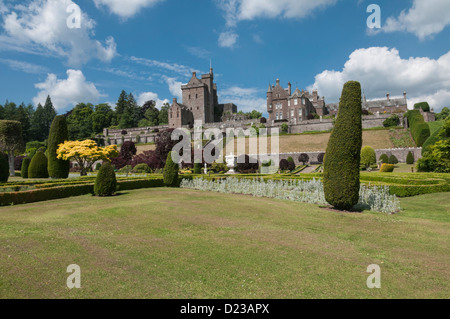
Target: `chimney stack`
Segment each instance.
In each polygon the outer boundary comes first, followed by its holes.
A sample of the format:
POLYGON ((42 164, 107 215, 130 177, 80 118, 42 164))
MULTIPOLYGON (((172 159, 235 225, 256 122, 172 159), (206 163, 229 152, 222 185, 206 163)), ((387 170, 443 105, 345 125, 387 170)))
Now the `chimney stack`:
POLYGON ((291 95, 291 84, 289 81, 288 86, 288 94, 291 95))
POLYGON ((173 104, 177 104, 177 98, 173 98, 173 104))
POLYGON ((407 94, 405 90, 403 94, 405 101, 407 98, 407 94))
POLYGON ((390 95, 388 92, 386 96, 387 96, 387 101, 390 101, 390 95))
POLYGON ((193 75, 193 77, 196 77, 196 72, 194 70, 193 75))

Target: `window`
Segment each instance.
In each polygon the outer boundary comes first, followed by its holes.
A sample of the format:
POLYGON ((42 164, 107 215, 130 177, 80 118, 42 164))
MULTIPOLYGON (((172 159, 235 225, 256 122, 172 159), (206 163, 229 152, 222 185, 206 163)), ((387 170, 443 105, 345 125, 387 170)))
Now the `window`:
POLYGON ((290 108, 291 105, 291 101, 289 99, 288 101, 288 105, 290 108))
POLYGON ((196 94, 196 100, 198 98, 198 94, 196 94))
POLYGON ((291 118, 295 117, 294 116, 294 109, 291 109, 291 118))
POLYGON ((302 98, 302 105, 305 105, 305 98, 302 98))
POLYGON ((296 99, 298 98, 294 99, 294 105, 298 105, 298 99, 296 99))

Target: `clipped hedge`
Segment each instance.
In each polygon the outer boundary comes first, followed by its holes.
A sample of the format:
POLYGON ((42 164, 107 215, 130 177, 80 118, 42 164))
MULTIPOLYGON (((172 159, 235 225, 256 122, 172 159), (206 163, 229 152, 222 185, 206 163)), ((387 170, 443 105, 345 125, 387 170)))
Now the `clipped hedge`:
POLYGON ((433 145, 441 139, 440 133, 441 133, 443 129, 441 128, 437 130, 423 143, 422 148, 422 155, 423 155, 427 152, 429 147, 433 145))
POLYGON ((424 143, 430 136, 430 129, 428 123, 425 122, 423 117, 419 110, 417 109, 406 112, 405 116, 407 117, 410 129, 411 129, 411 134, 417 146, 421 147, 424 143))
POLYGON ((380 169, 380 172, 393 172, 394 170, 394 166, 393 164, 389 164, 383 163, 380 169))
MULTIPOLYGON (((4 206, 37 202, 78 196, 90 194, 94 194, 94 183, 86 183, 84 184, 59 186, 55 187, 39 188, 26 191, 8 192, 0 192, 0 206, 4 206)), ((151 179, 127 180, 117 182, 118 188, 121 191, 148 188, 163 187, 164 185, 162 178, 151 179)), ((14 186, 7 186, 11 188, 14 186)))
POLYGON ((395 195, 399 197, 408 197, 431 193, 450 192, 450 184, 440 184, 438 185, 389 185, 390 194, 395 195))

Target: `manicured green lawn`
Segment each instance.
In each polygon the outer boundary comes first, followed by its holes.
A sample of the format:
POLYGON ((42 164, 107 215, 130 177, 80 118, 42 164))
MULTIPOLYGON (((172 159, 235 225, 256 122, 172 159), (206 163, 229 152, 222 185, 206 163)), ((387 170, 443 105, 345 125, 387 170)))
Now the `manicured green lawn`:
POLYGON ((342 213, 320 208, 315 205, 240 195, 234 195, 178 189, 155 188, 131 191, 112 198, 98 198, 87 196, 0 208, 0 298, 357 298, 447 298, 450 294, 450 260, 449 193, 430 194, 401 200, 404 211, 396 215, 387 215, 376 213, 342 213), (72 263, 81 266, 81 290, 66 288, 66 267, 72 263), (371 264, 378 264, 381 268, 381 289, 367 289, 367 266, 371 264))

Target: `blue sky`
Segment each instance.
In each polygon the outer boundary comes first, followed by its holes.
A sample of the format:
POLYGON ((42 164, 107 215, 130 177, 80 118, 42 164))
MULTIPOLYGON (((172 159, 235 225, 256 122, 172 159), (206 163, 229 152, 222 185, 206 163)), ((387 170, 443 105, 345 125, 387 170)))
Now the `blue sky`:
POLYGON ((0 103, 6 100, 37 104, 50 94, 59 113, 63 113, 79 102, 107 103, 114 104, 122 89, 133 93, 141 104, 148 99, 157 100, 158 105, 180 95, 180 85, 189 81, 192 71, 207 73, 212 60, 221 103, 233 102, 246 112, 255 109, 265 112, 265 93, 269 84, 279 78, 285 88, 289 82, 301 89, 318 89, 320 95, 325 97, 327 103, 337 102, 343 85, 348 79, 361 81, 367 99, 384 98, 388 92, 393 96, 401 96, 404 90, 408 93, 409 105, 426 99, 437 112, 450 103, 450 0, 398 0, 394 1, 334 0, 78 0, 30 0, 26 1, 0 0, 0 103), (371 3, 378 4, 381 10, 381 29, 367 28, 367 8, 371 3), (66 10, 75 3, 80 10, 79 28, 68 28, 67 18, 78 11, 66 10))

